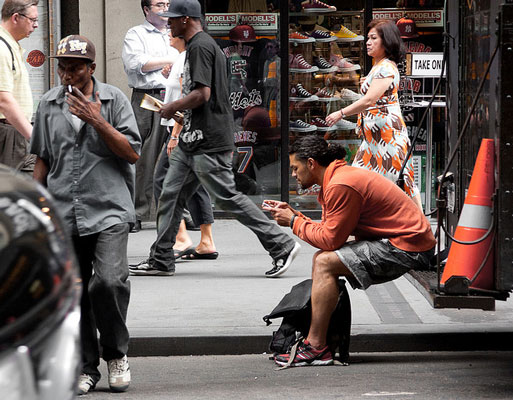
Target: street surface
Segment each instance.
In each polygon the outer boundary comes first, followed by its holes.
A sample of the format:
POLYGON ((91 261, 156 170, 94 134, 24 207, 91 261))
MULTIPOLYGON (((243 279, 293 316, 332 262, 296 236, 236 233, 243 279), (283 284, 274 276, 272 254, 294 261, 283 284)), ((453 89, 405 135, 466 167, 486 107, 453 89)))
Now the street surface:
MULTIPOLYGON (((215 220, 214 233, 219 259, 210 261, 185 261, 177 263, 176 275, 172 277, 131 277, 132 292, 127 321, 132 339, 129 350, 132 384, 128 392, 117 394, 109 392, 105 364, 101 362, 102 378, 97 389, 82 399, 91 400, 237 399, 385 399, 404 400, 513 399, 513 301, 497 302, 495 311, 444 309, 433 309, 415 287, 404 277, 363 291, 350 289, 352 311, 351 366, 308 367, 277 371, 265 352, 272 333, 279 325, 279 320, 267 327, 262 319, 294 285, 310 277, 312 257, 316 250, 304 242, 299 255, 287 273, 278 279, 267 279, 262 275, 271 265, 269 257, 249 230, 234 220, 215 220)), ((149 248, 156 236, 155 227, 146 225, 146 229, 129 237, 128 256, 131 263, 147 257, 149 248)), ((199 241, 199 232, 190 232, 194 242, 199 241)))
POLYGON ((421 353, 353 353, 350 366, 305 367, 276 371, 274 364, 266 355, 170 357, 132 357, 130 361, 132 376, 132 384, 128 392, 119 394, 109 393, 105 363, 102 361, 102 378, 95 391, 81 398, 85 400, 124 399, 158 400, 163 399, 208 399, 212 400, 247 399, 395 399, 403 400, 414 399, 424 400, 447 399, 513 399, 513 352, 425 352, 421 353))

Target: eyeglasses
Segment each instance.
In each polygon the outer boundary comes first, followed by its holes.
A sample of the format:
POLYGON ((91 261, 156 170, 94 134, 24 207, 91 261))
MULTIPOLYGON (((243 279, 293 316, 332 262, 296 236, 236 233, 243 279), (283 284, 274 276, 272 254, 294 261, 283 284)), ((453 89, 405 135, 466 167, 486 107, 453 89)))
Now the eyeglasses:
POLYGON ((18 13, 19 15, 24 17, 28 19, 33 23, 31 24, 38 24, 39 21, 38 18, 33 18, 26 15, 22 13, 18 13))
POLYGON ((153 7, 160 8, 160 9, 167 8, 168 8, 170 4, 169 2, 165 3, 163 2, 159 2, 155 4, 150 5, 153 7))

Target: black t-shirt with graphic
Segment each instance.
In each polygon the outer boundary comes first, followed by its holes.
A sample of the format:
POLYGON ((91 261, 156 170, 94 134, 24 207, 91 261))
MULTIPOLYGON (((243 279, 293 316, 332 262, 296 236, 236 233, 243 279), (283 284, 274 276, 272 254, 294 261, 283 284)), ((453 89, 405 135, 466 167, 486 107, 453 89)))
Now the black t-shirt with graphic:
POLYGON ((206 86, 210 88, 211 92, 209 101, 198 107, 184 112, 184 125, 180 137, 179 147, 187 154, 197 154, 227 151, 233 149, 233 118, 229 96, 226 72, 226 58, 210 35, 202 31, 194 36, 187 44, 187 53, 184 67, 182 87, 185 96, 198 86, 206 86))

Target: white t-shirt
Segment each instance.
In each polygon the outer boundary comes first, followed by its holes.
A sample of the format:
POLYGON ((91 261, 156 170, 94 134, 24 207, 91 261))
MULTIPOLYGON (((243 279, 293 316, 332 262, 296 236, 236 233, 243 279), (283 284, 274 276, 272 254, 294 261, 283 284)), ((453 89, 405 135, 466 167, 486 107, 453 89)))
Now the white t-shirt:
MULTIPOLYGON (((166 82, 166 89, 164 101, 165 104, 175 101, 182 96, 182 92, 180 82, 180 78, 182 77, 183 73, 186 51, 179 54, 175 62, 172 67, 168 78, 166 82)), ((167 119, 161 118, 161 125, 172 127, 175 123, 175 119, 167 119)))

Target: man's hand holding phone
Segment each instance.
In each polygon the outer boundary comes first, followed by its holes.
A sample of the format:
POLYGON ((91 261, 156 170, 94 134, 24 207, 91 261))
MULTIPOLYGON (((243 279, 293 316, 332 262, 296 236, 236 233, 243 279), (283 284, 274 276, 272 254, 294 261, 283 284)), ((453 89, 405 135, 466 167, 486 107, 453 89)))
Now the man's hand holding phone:
POLYGON ((295 213, 288 203, 274 200, 264 200, 262 204, 262 208, 266 211, 270 211, 271 215, 276 221, 279 225, 284 226, 290 226, 290 222, 292 217, 295 213))
POLYGON ((265 210, 269 210, 275 208, 277 202, 276 202, 273 200, 264 200, 262 204, 262 208, 265 210))

